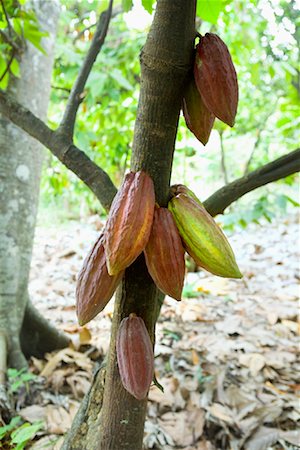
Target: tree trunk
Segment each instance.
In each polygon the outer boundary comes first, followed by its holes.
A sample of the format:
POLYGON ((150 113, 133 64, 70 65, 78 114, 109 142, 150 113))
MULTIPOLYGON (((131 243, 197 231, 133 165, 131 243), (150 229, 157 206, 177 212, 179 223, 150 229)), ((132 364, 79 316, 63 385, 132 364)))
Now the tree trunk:
MULTIPOLYGON (((143 169, 150 174, 154 182, 157 202, 162 206, 166 206, 169 194, 169 186, 178 121, 184 85, 190 69, 195 31, 195 0, 188 0, 184 3, 180 0, 160 0, 157 4, 154 20, 145 45, 141 54, 141 89, 134 138, 131 169, 135 171, 143 169)), ((154 344, 155 336, 155 325, 160 307, 161 296, 148 273, 142 254, 127 270, 121 286, 117 292, 105 381, 103 402, 94 402, 94 408, 88 409, 97 395, 104 390, 91 391, 89 399, 75 421, 75 426, 66 440, 63 449, 112 450, 140 450, 142 446, 147 400, 138 401, 123 388, 119 375, 115 350, 116 336, 120 321, 132 312, 142 317, 154 344), (91 425, 88 418, 101 408, 101 412, 91 425), (78 430, 87 431, 82 440, 78 430)), ((95 383, 101 384, 102 371, 95 379, 95 383)))
MULTIPOLYGON (((37 211, 41 168, 43 156, 43 152, 40 144, 3 117, 0 117, 0 202, 1 206, 0 225, 1 230, 0 253, 0 333, 6 337, 8 347, 9 365, 19 368, 27 364, 22 352, 19 338, 28 296, 27 289, 37 211)), ((42 29, 48 32, 49 36, 43 40, 42 45, 46 51, 45 55, 28 43, 20 64, 21 78, 13 80, 10 86, 10 90, 18 101, 32 110, 41 118, 45 118, 50 92, 51 70, 54 58, 54 45, 59 9, 55 1, 47 2, 40 0, 34 0, 31 5, 36 12, 42 29)))

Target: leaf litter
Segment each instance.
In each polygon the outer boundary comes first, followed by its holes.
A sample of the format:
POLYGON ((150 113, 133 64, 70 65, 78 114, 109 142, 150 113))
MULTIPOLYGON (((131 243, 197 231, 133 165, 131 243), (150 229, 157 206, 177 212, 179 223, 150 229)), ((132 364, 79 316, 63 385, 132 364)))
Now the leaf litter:
MULTIPOLYGON (((230 239, 244 278, 240 280, 225 279, 213 276, 203 271, 187 274, 183 301, 178 302, 166 297, 157 326, 155 369, 158 381, 164 388, 164 394, 155 385, 150 388, 144 443, 146 449, 217 450, 221 449, 244 450, 299 449, 300 391, 298 350, 299 346, 298 300, 299 294, 298 226, 296 216, 263 226, 251 225, 247 230, 236 232, 230 239)), ((90 385, 96 360, 103 360, 108 349, 113 308, 113 301, 91 322, 84 327, 78 327, 75 311, 75 281, 84 257, 99 232, 91 225, 75 224, 60 230, 37 228, 31 274, 30 293, 35 305, 43 315, 68 334, 72 341, 71 347, 46 355, 45 360, 31 359, 30 370, 39 376, 31 385, 31 394, 23 395, 17 406, 17 413, 30 423, 41 418, 45 420, 44 430, 38 434, 31 448, 50 448, 58 450, 62 444, 63 434, 69 429, 80 402, 90 385)))

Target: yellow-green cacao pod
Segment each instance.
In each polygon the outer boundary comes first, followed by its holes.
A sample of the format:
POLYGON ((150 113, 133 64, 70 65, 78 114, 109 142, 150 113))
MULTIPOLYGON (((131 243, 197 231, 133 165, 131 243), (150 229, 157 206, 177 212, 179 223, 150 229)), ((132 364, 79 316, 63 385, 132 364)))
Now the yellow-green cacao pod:
POLYGON ((201 204, 186 194, 179 194, 171 199, 168 205, 169 209, 172 213, 179 231, 184 243, 185 248, 199 266, 214 274, 222 277, 235 278, 241 278, 242 276, 237 265, 233 251, 226 237, 214 220, 201 204))

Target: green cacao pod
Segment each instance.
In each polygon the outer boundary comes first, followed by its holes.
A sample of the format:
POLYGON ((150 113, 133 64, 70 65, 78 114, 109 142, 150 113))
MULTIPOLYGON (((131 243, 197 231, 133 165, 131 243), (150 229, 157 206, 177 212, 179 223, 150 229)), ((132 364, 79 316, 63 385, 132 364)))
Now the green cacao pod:
POLYGON ((183 194, 185 194, 193 199, 201 205, 203 206, 202 202, 199 199, 192 190, 191 190, 186 186, 182 184, 174 184, 176 185, 172 185, 170 189, 171 197, 177 196, 178 195, 182 193, 183 194))
POLYGON ((196 54, 194 68, 194 76, 197 88, 206 107, 219 119, 232 127, 234 123, 237 110, 238 100, 238 85, 236 72, 230 54, 226 45, 216 34, 206 32, 205 36, 201 37, 199 43, 196 48, 196 54))
POLYGON ((143 171, 135 172, 131 172, 127 174, 121 187, 113 201, 105 229, 104 234, 104 245, 106 256, 108 271, 109 275, 115 275, 133 263, 133 262, 143 251, 148 241, 151 230, 153 218, 155 202, 155 197, 153 181, 148 174, 143 171))
POLYGON ((179 194, 171 199, 168 205, 169 209, 172 213, 179 231, 184 243, 185 248, 199 266, 218 276, 233 278, 241 278, 242 276, 237 265, 233 251, 226 237, 214 220, 201 204, 186 194, 179 194))
POLYGON ((185 273, 185 264, 184 253, 185 253, 179 233, 172 215, 168 209, 157 207, 155 210, 152 228, 147 246, 144 251, 147 267, 150 274, 158 288, 164 293, 177 300, 181 300, 183 286, 185 273))
POLYGON ((134 314, 130 314, 130 316, 123 319, 120 324, 117 336, 116 348, 119 371, 121 380, 124 387, 129 393, 139 400, 146 398, 149 389, 154 376, 154 361, 153 346, 144 322, 142 318, 138 317, 134 314))
POLYGON ((118 285, 120 282, 124 272, 121 272, 114 276, 110 276, 107 270, 106 261, 103 243, 103 235, 100 235, 85 259, 81 270, 78 276, 76 291, 76 307, 78 320, 80 325, 84 325, 91 320, 101 311, 102 311, 111 298, 118 285))
POLYGON ((215 118, 214 114, 207 108, 196 86, 194 79, 192 79, 189 83, 185 92, 183 100, 183 113, 187 126, 200 142, 204 145, 208 142, 210 134, 214 124, 215 118))

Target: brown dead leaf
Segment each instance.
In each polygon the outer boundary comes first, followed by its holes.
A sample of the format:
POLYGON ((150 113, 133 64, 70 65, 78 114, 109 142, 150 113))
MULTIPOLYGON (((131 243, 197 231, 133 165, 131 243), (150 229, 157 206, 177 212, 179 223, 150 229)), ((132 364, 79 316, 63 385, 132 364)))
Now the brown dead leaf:
POLYGON ((279 433, 280 438, 293 445, 298 446, 300 445, 300 430, 296 430, 284 431, 280 430, 279 433))
POLYGON ((46 412, 45 407, 36 404, 23 408, 18 411, 18 416, 19 415, 27 421, 31 423, 32 423, 39 420, 44 420, 46 417, 46 412))
POLYGON ((91 382, 90 384, 89 376, 90 375, 85 372, 81 371, 78 371, 72 375, 67 377, 66 379, 67 385, 68 383, 72 390, 73 395, 76 399, 81 398, 87 393, 90 387, 91 382))
POLYGON ((216 418, 229 424, 233 424, 234 420, 232 416, 232 411, 228 408, 227 407, 217 403, 213 403, 212 406, 211 406, 207 408, 208 412, 216 418))
POLYGON ((250 353, 248 354, 244 354, 240 355, 239 360, 240 364, 244 365, 250 369, 250 372, 253 377, 257 376, 258 374, 264 366, 266 362, 264 356, 258 353, 250 353))
POLYGON ((198 352, 193 349, 192 350, 192 360, 193 364, 198 366, 200 362, 200 360, 198 352))
POLYGON ((48 362, 45 366, 40 375, 45 377, 49 377, 58 366, 62 363, 71 364, 73 363, 79 367, 91 373, 92 368, 92 364, 89 358, 85 355, 70 348, 66 348, 56 353, 48 354, 47 356, 48 362))
POLYGON ((162 415, 158 421, 163 430, 167 432, 173 439, 175 444, 179 446, 185 446, 190 445, 196 440, 198 440, 202 433, 205 421, 205 412, 202 410, 196 410, 192 412, 187 411, 173 412, 169 412, 162 415))
POLYGON ((269 448, 269 446, 273 444, 278 440, 279 434, 278 430, 274 428, 261 427, 246 443, 246 446, 247 450, 265 450, 269 448))
POLYGON ((85 345, 90 343, 92 335, 91 334, 91 333, 87 327, 81 327, 80 331, 79 332, 80 341, 81 345, 85 345))
POLYGON ((54 434, 63 434, 68 431, 71 426, 72 422, 72 417, 70 413, 66 411, 63 407, 59 406, 51 405, 46 405, 46 419, 48 432, 54 434))
POLYGON ((64 438, 56 435, 55 434, 51 434, 43 437, 37 441, 30 445, 30 449, 37 450, 59 450, 61 447, 64 438))

